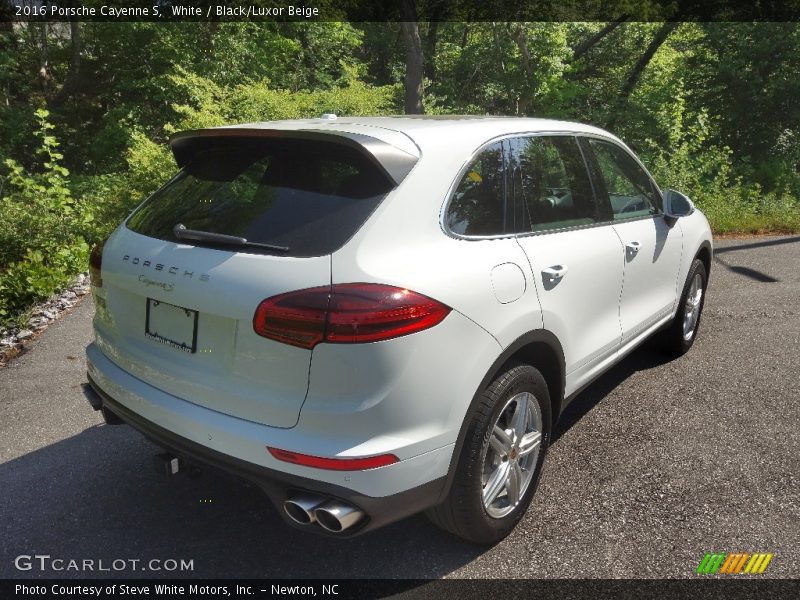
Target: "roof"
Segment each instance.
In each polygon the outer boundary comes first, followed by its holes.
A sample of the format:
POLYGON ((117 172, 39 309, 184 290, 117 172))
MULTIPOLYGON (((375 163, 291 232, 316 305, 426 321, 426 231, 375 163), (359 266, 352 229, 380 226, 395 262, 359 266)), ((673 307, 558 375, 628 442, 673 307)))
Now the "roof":
POLYGON ((516 133, 557 132, 590 133, 615 137, 604 130, 588 125, 574 122, 535 118, 459 115, 403 115, 382 117, 341 117, 334 119, 317 118, 313 119, 270 121, 228 126, 224 128, 291 130, 335 131, 372 136, 412 154, 419 155, 420 149, 424 150, 426 146, 439 145, 443 142, 465 144, 474 149, 494 137, 516 133))
POLYGON ((422 115, 379 117, 353 117, 331 118, 326 118, 256 122, 180 132, 171 137, 170 142, 178 165, 182 167, 199 154, 209 150, 226 139, 243 137, 252 138, 287 137, 316 140, 336 138, 338 142, 355 148, 362 152, 390 177, 397 185, 405 178, 422 155, 459 157, 465 160, 475 151, 490 140, 507 135, 535 133, 576 133, 593 134, 616 138, 603 130, 589 125, 565 121, 533 118, 443 115, 431 116, 422 115))

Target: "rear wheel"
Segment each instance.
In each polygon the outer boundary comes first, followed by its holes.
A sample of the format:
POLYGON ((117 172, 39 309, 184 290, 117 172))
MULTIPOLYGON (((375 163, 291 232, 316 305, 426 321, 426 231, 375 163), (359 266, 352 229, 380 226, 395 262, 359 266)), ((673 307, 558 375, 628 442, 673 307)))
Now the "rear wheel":
POLYGON ((548 388, 540 372, 530 365, 515 365, 509 367, 488 386, 470 417, 466 436, 450 492, 444 503, 428 511, 429 518, 437 525, 469 541, 484 544, 496 543, 508 535, 526 511, 537 485, 549 438, 551 418, 548 388))

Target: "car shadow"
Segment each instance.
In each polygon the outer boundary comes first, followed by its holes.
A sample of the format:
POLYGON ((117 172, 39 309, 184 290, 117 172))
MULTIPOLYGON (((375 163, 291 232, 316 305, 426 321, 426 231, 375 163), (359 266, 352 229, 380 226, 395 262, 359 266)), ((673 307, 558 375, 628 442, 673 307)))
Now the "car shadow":
POLYGON ((750 243, 736 244, 715 248, 714 253, 714 262, 731 272, 761 283, 778 283, 780 280, 767 273, 751 267, 731 264, 726 257, 720 256, 729 253, 744 250, 769 247, 800 242, 800 236, 793 236, 750 243))
POLYGON ((714 255, 714 262, 724 267, 729 271, 762 283, 774 283, 779 282, 779 280, 764 272, 748 267, 737 265, 732 265, 720 256, 714 255))
POLYGON ((440 578, 477 558, 486 548, 467 544, 433 526, 421 514, 357 538, 341 540, 301 532, 286 525, 261 491, 214 470, 204 470, 199 478, 178 475, 170 478, 157 474, 151 463, 158 448, 130 427, 99 425, 0 465, 0 551, 0 578, 57 577, 81 578, 106 577, 298 578, 440 578), (116 559, 141 559, 137 567, 108 572, 67 570, 59 571, 17 570, 13 564, 16 556, 42 554, 69 559, 102 559, 107 567, 116 559), (193 562, 193 570, 174 572, 141 570, 151 560, 181 559, 193 562))
POLYGON ((793 236, 789 237, 782 237, 775 239, 768 240, 750 243, 738 244, 733 244, 715 248, 714 253, 715 255, 744 250, 781 245, 800 242, 800 236, 793 236))
POLYGON ((563 411, 554 429, 551 444, 556 444, 562 435, 578 422, 585 415, 624 381, 637 372, 659 367, 671 361, 672 357, 658 349, 653 341, 647 341, 642 345, 597 379, 572 399, 563 411))
MULTIPOLYGON (((98 425, 0 465, 0 513, 6 517, 0 523, 0 577, 66 577, 73 578, 122 577, 285 578, 335 578, 436 579, 448 575, 486 552, 487 548, 468 544, 432 525, 420 514, 354 539, 341 540, 304 533, 286 525, 261 491, 210 468, 197 478, 181 475, 166 479, 151 467, 158 448, 130 427, 98 425), (14 557, 26 554, 42 554, 69 559, 102 559, 107 567, 115 559, 139 559, 142 563, 116 571, 18 571, 14 566, 14 557), (151 559, 192 561, 191 571, 141 571, 151 559)), ((568 406, 554 433, 554 442, 631 374, 665 364, 669 358, 645 347, 634 352, 579 394, 568 406)))

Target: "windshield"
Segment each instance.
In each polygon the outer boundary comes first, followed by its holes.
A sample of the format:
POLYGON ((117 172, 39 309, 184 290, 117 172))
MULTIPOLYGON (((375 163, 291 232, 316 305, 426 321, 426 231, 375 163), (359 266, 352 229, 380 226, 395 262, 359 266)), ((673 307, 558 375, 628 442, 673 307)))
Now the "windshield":
POLYGON ((300 257, 325 255, 337 250, 353 235, 392 188, 390 180, 367 158, 354 149, 339 144, 305 140, 281 140, 271 139, 227 144, 196 158, 173 179, 149 198, 127 221, 127 227, 137 233, 165 240, 198 245, 216 245, 202 240, 178 239, 174 232, 176 225, 182 224, 186 229, 239 237, 265 246, 241 248, 244 252, 269 253, 300 257), (283 247, 289 251, 271 251, 268 246, 283 247))

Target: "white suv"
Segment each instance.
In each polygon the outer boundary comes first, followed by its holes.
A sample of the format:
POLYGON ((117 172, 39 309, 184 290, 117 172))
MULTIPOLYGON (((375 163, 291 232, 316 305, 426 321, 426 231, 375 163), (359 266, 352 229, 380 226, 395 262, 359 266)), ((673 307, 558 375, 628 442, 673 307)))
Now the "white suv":
POLYGON ((92 255, 95 341, 87 348, 90 403, 111 423, 127 422, 165 448, 164 464, 171 474, 186 465, 211 464, 259 484, 290 525, 339 537, 358 534, 423 510, 440 526, 472 542, 493 543, 504 537, 522 517, 534 492, 554 423, 576 393, 655 332, 672 351, 685 353, 696 338, 712 256, 711 232, 704 216, 679 192, 661 192, 639 160, 614 135, 586 125, 537 119, 450 117, 337 118, 327 114, 321 119, 261 123, 185 132, 170 140, 181 172, 149 198, 92 255))

